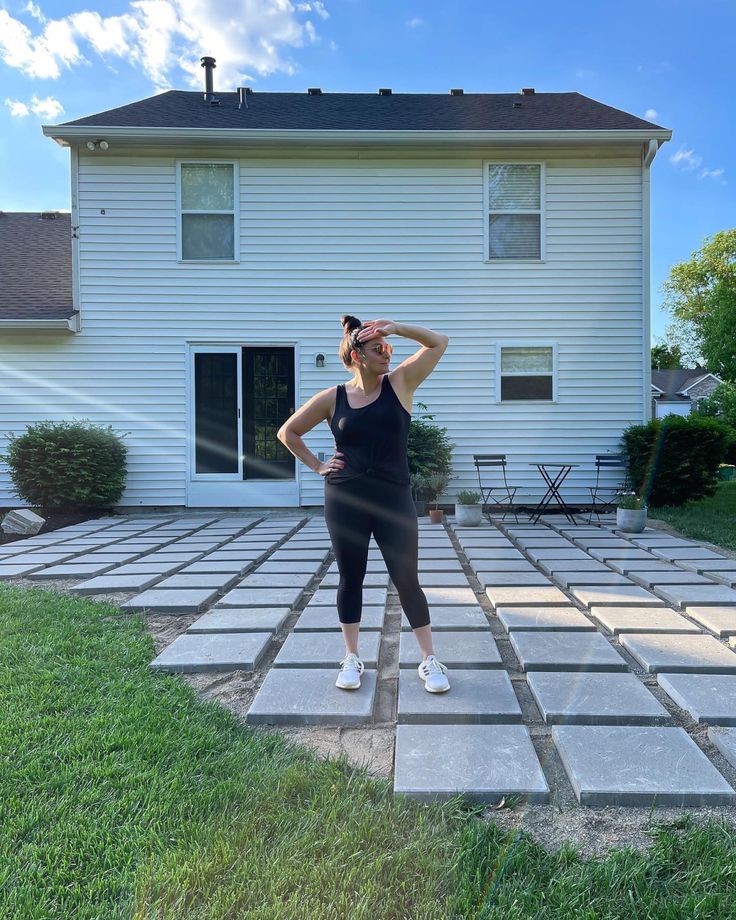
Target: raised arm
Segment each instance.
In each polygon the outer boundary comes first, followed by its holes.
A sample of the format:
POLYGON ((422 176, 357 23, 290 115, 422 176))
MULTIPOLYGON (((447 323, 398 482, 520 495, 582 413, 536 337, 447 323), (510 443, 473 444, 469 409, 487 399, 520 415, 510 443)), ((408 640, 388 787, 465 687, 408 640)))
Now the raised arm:
POLYGON ((388 320, 375 320, 364 323, 365 329, 358 334, 359 341, 364 341, 378 336, 399 335, 419 342, 423 347, 400 364, 393 372, 393 376, 401 381, 406 390, 413 393, 434 369, 444 353, 449 342, 449 337, 424 327, 398 323, 388 320))
POLYGON ((303 435, 314 428, 322 421, 329 421, 334 410, 336 387, 331 387, 316 394, 286 420, 277 433, 277 438, 289 451, 314 472, 325 475, 335 469, 342 468, 343 464, 336 453, 332 460, 322 463, 309 449, 303 440, 303 435))

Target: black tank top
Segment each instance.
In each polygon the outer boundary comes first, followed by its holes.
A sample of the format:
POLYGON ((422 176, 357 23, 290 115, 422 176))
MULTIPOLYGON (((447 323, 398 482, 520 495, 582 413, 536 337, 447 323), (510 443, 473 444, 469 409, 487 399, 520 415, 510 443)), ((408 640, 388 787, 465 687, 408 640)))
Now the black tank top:
POLYGON ((332 484, 349 481, 361 476, 372 476, 405 485, 410 484, 407 451, 407 442, 411 416, 401 403, 392 386, 387 374, 383 375, 380 395, 370 404, 356 409, 349 406, 344 384, 337 386, 335 411, 330 424, 336 443, 336 450, 342 452, 346 468, 329 473, 325 478, 327 483, 332 484))

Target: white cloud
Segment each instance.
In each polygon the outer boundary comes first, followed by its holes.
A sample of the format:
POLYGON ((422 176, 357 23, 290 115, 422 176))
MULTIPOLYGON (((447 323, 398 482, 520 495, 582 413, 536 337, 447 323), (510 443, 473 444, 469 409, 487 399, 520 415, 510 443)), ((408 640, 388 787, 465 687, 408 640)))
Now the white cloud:
POLYGON ((51 96, 41 99, 34 95, 28 103, 17 100, 6 99, 5 103, 8 107, 12 116, 19 117, 25 117, 32 113, 44 119, 53 119, 59 116, 64 110, 63 106, 58 100, 51 96))
POLYGON ((703 157, 691 149, 681 146, 678 151, 671 155, 669 159, 672 164, 676 167, 688 172, 694 172, 699 169, 698 179, 712 179, 720 182, 720 184, 726 185, 727 183, 723 176, 725 172, 723 168, 711 169, 706 166, 702 166, 703 162, 703 157))
POLYGON ((318 40, 314 23, 305 17, 311 14, 324 21, 330 15, 321 0, 311 0, 294 5, 288 0, 131 0, 128 9, 120 15, 105 16, 93 10, 83 10, 58 19, 46 20, 39 6, 30 2, 25 10, 40 22, 36 32, 4 10, 0 10, 0 57, 7 65, 35 78, 58 78, 63 70, 86 62, 84 54, 91 51, 107 60, 118 58, 140 68, 152 81, 156 89, 168 88, 184 72, 188 85, 200 87, 203 81, 200 63, 200 56, 211 55, 218 59, 214 87, 230 90, 245 80, 253 80, 248 71, 262 76, 278 71, 293 73, 294 67, 287 51, 318 40))
POLYGON ((424 20, 418 16, 407 21, 406 24, 409 28, 416 28, 424 24, 424 20))
POLYGON ((23 11, 28 13, 34 18, 42 22, 46 21, 45 17, 40 8, 37 4, 33 3, 32 0, 28 0, 28 1, 23 11))
POLYGON ((27 117, 30 113, 30 109, 26 104, 18 100, 12 100, 6 97, 5 102, 6 106, 10 109, 11 116, 16 117, 27 117))
POLYGON ((658 113, 655 109, 650 108, 645 111, 644 118, 648 120, 653 120, 658 118, 658 113))

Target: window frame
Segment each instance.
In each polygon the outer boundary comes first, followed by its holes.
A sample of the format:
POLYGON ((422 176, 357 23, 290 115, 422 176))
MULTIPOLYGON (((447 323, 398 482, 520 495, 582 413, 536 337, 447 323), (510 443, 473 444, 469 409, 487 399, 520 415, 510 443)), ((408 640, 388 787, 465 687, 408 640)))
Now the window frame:
POLYGON ((483 168, 482 179, 483 183, 484 225, 483 235, 484 243, 484 264, 538 264, 546 262, 546 162, 541 160, 520 160, 490 159, 483 161, 483 168), (540 209, 522 209, 503 211, 491 211, 488 177, 489 167, 495 165, 538 165, 540 169, 540 209), (493 214, 538 214, 540 219, 540 256, 536 258, 523 258, 515 259, 511 258, 497 259, 490 257, 490 216, 493 214))
POLYGON ((221 265, 226 264, 236 264, 240 263, 239 241, 240 213, 239 202, 239 164, 237 160, 184 158, 176 160, 176 209, 177 231, 177 262, 184 264, 221 265), (233 167, 233 210, 226 210, 196 211, 182 208, 182 167, 186 165, 227 165, 233 167), (213 259, 184 259, 182 252, 183 237, 182 222, 183 214, 213 214, 228 215, 232 214, 234 235, 233 248, 233 257, 213 259))
POLYGON ((546 340, 519 341, 512 341, 498 342, 496 346, 496 398, 495 403, 503 405, 520 405, 539 404, 548 405, 558 402, 558 342, 546 340), (501 368, 502 350, 510 348, 552 348, 552 370, 549 374, 552 379, 552 399, 511 399, 501 400, 501 384, 502 376, 543 376, 543 374, 524 374, 518 373, 502 374, 501 368))

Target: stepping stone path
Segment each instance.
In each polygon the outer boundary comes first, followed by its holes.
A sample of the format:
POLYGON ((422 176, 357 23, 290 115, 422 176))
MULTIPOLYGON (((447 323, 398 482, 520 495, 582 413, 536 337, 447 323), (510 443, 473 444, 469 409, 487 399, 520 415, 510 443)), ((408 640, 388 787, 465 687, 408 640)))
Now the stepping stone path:
POLYGON ((419 523, 419 579, 429 604, 436 655, 450 670, 451 691, 430 695, 416 672, 421 654, 375 541, 369 547, 360 648, 365 668, 358 691, 342 691, 334 685, 345 647, 335 606, 339 576, 324 518, 303 513, 252 512, 164 514, 103 518, 0 546, 0 580, 25 578, 91 596, 115 595, 123 610, 200 616, 150 664, 154 670, 192 673, 257 671, 259 684, 245 720, 252 725, 365 727, 395 723, 394 791, 424 801, 462 794, 472 801, 494 803, 511 794, 533 802, 546 802, 553 790, 567 788, 585 805, 736 805, 736 561, 691 541, 649 528, 639 535, 617 532, 611 516, 576 526, 553 514, 532 525, 522 514, 473 527, 419 523), (699 722, 710 725, 708 743, 695 729, 699 722))

